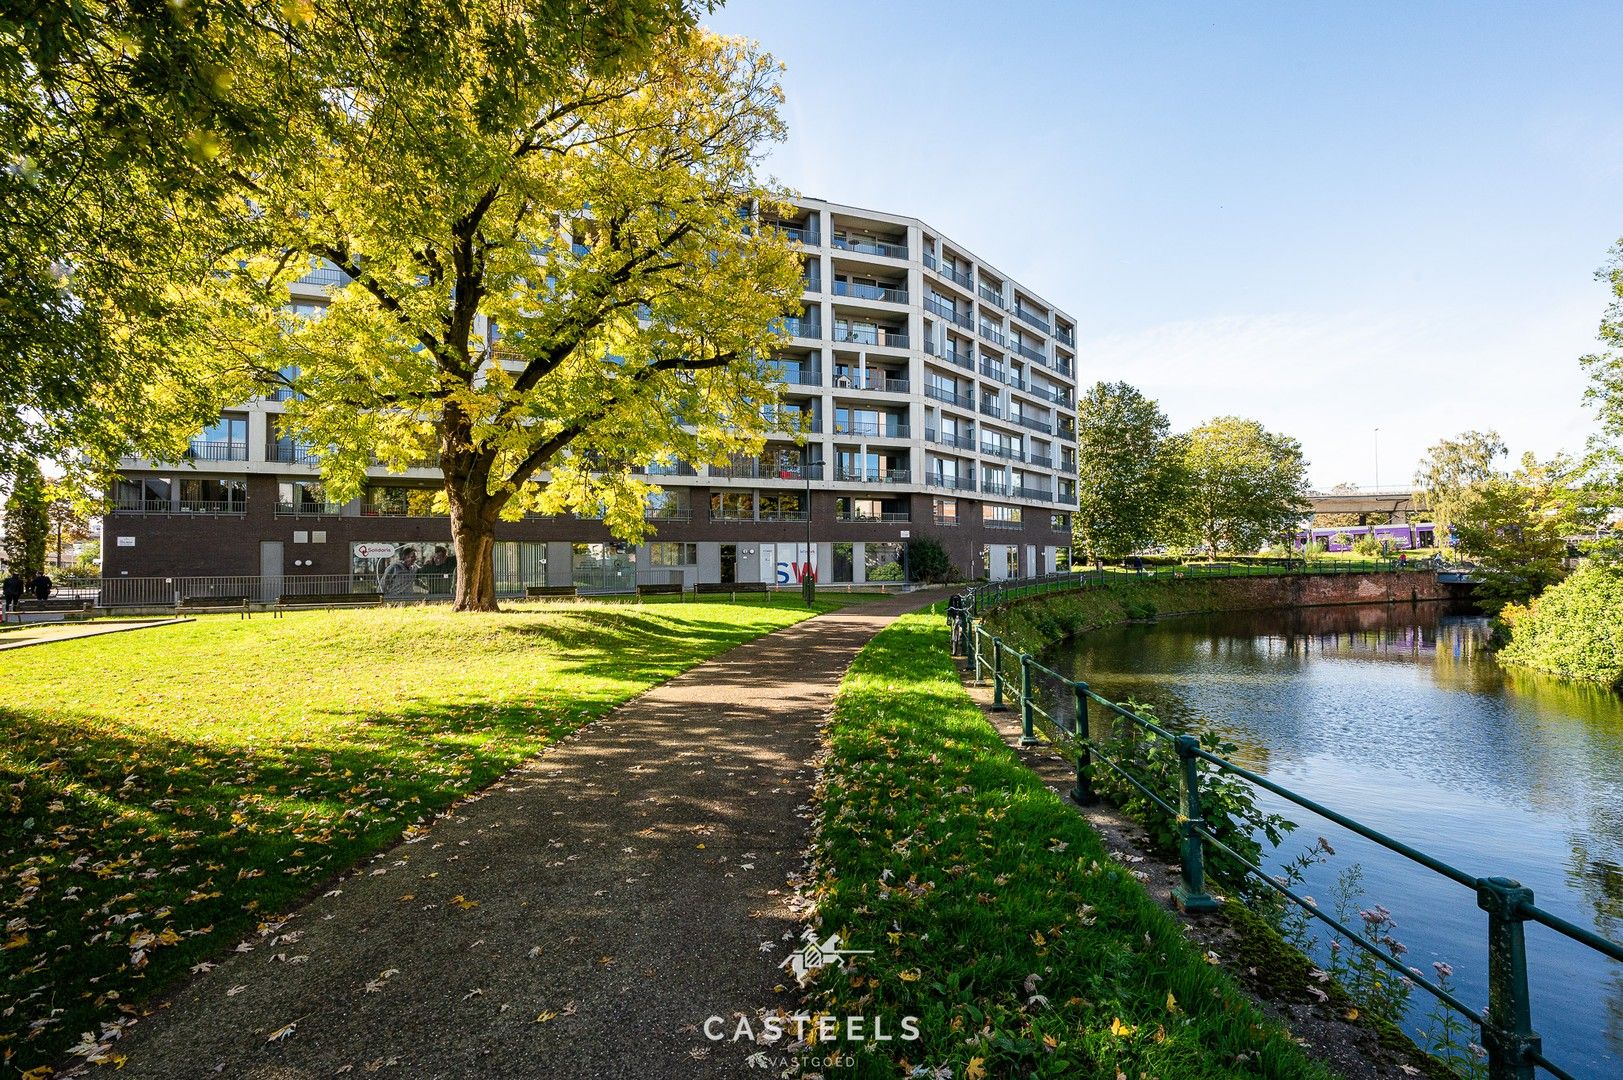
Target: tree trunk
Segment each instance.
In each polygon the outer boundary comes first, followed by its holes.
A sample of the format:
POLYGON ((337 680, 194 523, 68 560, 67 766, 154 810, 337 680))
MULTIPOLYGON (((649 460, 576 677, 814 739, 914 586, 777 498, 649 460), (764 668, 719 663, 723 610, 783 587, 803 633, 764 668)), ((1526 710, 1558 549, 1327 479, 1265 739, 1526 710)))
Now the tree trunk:
POLYGON ((453 545, 456 559, 456 579, 454 609, 458 611, 498 611, 494 580, 494 527, 499 514, 500 502, 485 492, 482 477, 472 482, 459 482, 447 475, 446 489, 449 506, 453 545))

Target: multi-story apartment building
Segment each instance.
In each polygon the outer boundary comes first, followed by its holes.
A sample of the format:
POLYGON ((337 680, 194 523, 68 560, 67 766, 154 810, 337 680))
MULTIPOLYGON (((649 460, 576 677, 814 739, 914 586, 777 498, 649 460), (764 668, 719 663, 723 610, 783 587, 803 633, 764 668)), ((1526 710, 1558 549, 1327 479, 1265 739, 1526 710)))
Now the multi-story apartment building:
MULTIPOLYGON (((794 581, 809 560, 825 584, 899 579, 901 546, 910 538, 938 538, 963 574, 995 580, 1068 566, 1076 481, 1075 325, 1072 317, 917 219, 803 198, 782 225, 799 244, 805 260, 805 309, 780 352, 782 411, 800 415, 804 443, 774 437, 761 455, 723 467, 650 466, 661 488, 648 510, 657 534, 635 548, 615 542, 597 520, 535 517, 498 526, 499 585, 560 584, 606 587, 642 582, 794 581)), ((395 474, 375 467, 364 497, 341 505, 327 502, 311 453, 278 432, 286 395, 273 395, 228 411, 195 441, 181 464, 127 459, 104 525, 104 576, 258 575, 269 592, 290 575, 347 575, 364 582, 397 550, 409 544, 426 556, 436 544, 449 544, 449 521, 432 510, 440 474, 427 464, 395 474)), ((294 287, 295 306, 323 304, 338 271, 316 271, 294 287)))

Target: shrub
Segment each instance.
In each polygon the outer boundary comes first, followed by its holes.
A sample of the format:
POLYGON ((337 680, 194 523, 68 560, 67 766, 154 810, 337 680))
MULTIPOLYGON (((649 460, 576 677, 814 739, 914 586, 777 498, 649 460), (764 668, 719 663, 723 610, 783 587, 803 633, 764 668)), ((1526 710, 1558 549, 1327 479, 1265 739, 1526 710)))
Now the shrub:
POLYGON ((902 565, 898 562, 885 564, 869 570, 866 575, 866 580, 870 582, 898 582, 903 580, 903 572, 902 565))
POLYGON ((948 554, 941 543, 933 537, 921 537, 909 541, 907 549, 910 571, 914 581, 929 583, 940 583, 949 580, 953 570, 948 554))
POLYGON ((1526 605, 1508 604, 1500 611, 1501 626, 1510 639, 1499 655, 1501 661, 1572 679, 1602 683, 1615 687, 1623 682, 1623 569, 1589 560, 1562 583, 1552 586, 1526 605))

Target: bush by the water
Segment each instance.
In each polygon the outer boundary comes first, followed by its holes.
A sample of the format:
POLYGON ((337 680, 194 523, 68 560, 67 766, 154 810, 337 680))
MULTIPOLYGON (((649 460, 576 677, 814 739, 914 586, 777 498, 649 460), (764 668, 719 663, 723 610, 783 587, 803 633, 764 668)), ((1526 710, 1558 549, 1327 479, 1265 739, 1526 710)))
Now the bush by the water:
POLYGON ((1527 605, 1508 604, 1499 615, 1510 636, 1500 655, 1501 661, 1564 677, 1619 686, 1623 681, 1623 569, 1611 563, 1587 562, 1560 584, 1550 587, 1527 605))

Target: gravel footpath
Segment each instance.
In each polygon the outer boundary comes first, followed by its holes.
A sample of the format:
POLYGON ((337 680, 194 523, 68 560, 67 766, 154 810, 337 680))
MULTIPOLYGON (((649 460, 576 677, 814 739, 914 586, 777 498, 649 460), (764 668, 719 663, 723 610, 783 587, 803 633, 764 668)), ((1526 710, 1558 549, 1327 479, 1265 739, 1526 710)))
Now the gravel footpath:
POLYGON ((629 702, 504 778, 420 836, 376 857, 282 925, 187 984, 113 1047, 129 1059, 120 1076, 150 1078, 225 1077, 274 1080, 378 1074, 406 1077, 672 1078, 764 1075, 744 1062, 756 1047, 705 1038, 705 1019, 755 1013, 785 1001, 773 988, 794 980, 778 967, 796 942, 785 880, 802 868, 814 756, 837 683, 860 647, 897 615, 942 598, 930 592, 893 597, 817 617, 746 643, 629 702))

